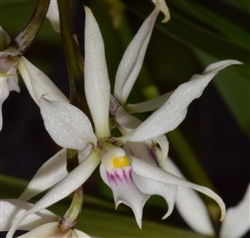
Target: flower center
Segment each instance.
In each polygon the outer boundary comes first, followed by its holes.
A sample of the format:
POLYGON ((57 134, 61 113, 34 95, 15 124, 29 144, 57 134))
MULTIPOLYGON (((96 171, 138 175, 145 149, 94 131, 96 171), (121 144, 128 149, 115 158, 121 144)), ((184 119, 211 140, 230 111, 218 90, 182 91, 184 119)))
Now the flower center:
POLYGON ((112 162, 113 162, 113 164, 114 168, 118 168, 123 167, 130 165, 128 158, 125 156, 121 156, 123 157, 115 157, 112 162))

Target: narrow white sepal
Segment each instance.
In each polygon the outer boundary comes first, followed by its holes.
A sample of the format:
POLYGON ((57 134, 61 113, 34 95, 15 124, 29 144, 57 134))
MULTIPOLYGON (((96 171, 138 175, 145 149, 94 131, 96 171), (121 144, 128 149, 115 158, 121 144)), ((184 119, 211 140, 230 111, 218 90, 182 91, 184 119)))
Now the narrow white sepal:
POLYGON ((220 237, 223 238, 231 237, 238 238, 242 237, 246 232, 250 230, 250 184, 249 184, 243 199, 242 200, 237 206, 229 208, 227 211, 227 214, 224 221, 223 221, 220 233, 220 237))
POLYGON ((50 3, 46 16, 49 20, 50 21, 53 28, 56 32, 60 32, 60 25, 59 14, 57 0, 53 1, 54 0, 51 0, 50 3))
POLYGON ((68 100, 65 96, 49 78, 41 71, 35 66, 29 62, 26 58, 22 57, 21 58, 17 66, 18 69, 23 79, 30 94, 34 101, 38 104, 39 99, 42 95, 46 95, 46 98, 51 100, 68 102, 68 100))
POLYGON ((131 156, 131 160, 133 171, 136 174, 143 177, 156 181, 163 183, 191 188, 200 192, 210 197, 215 200, 218 204, 221 210, 221 216, 220 220, 222 221, 224 219, 226 210, 225 209, 225 205, 221 198, 210 189, 190 182, 180 178, 160 168, 155 166, 136 158, 136 157, 131 156))
POLYGON ((98 137, 107 137, 110 135, 109 126, 109 115, 110 93, 110 85, 107 68, 104 49, 104 45, 100 30, 97 22, 89 8, 85 6, 85 12, 86 16, 85 21, 85 61, 84 66, 85 82, 85 92, 87 100, 95 126, 95 132, 98 137))
POLYGON ((166 4, 165 0, 153 0, 151 1, 155 4, 159 4, 160 6, 160 10, 164 15, 164 20, 163 18, 162 23, 165 23, 170 20, 170 15, 169 10, 166 4))
POLYGON ((175 129, 184 119, 187 113, 187 109, 190 103, 195 99, 200 97, 203 91, 208 84, 217 73, 221 70, 228 66, 235 64, 242 64, 241 62, 234 60, 224 60, 210 65, 206 68, 202 75, 194 75, 190 80, 190 81, 180 85, 173 93, 169 98, 165 104, 156 111, 149 117, 137 128, 129 139, 129 141, 133 141, 137 142, 152 139, 164 134, 175 129))
POLYGON ((5 30, 0 26, 0 48, 3 49, 7 48, 7 47, 11 40, 9 36, 5 30))
POLYGON ((96 144, 96 138, 92 128, 92 126, 87 116, 80 110, 74 106, 66 102, 58 101, 50 101, 46 98, 42 97, 39 101, 39 105, 46 129, 49 133, 52 138, 59 146, 72 149, 81 150, 85 148, 88 143, 96 144))
POLYGON ((138 75, 140 71, 151 35, 153 29, 154 23, 158 15, 159 11, 159 6, 157 5, 152 13, 148 17, 144 22, 135 36, 127 48, 119 65, 116 76, 115 81, 115 85, 114 94, 121 104, 125 104, 128 97, 138 75))
MULTIPOLYGON (((190 227, 195 231, 201 234, 208 235, 214 235, 215 233, 206 207, 204 203, 201 198, 200 198, 196 192, 189 188, 180 187, 177 194, 176 199, 176 206, 180 214, 190 227)), ((172 161, 170 158, 166 158, 168 159, 162 164, 161 168, 162 168, 166 171, 171 173, 181 178, 185 179, 181 172, 180 171, 172 161)))
MULTIPOLYGON (((0 210, 1 218, 0 227, 0 231, 8 231, 11 227, 13 225, 13 221, 19 217, 32 207, 32 204, 20 200, 14 199, 2 199, 4 200, 0 200, 0 210)), ((18 228, 20 230, 29 230, 34 228, 45 223, 55 221, 59 221, 59 218, 54 214, 48 210, 44 209, 38 212, 27 217, 18 228)))
POLYGON ((74 230, 74 231, 78 238, 92 238, 90 236, 83 232, 79 230, 75 229, 74 230))
POLYGON ((17 218, 14 222, 12 226, 7 235, 8 238, 11 238, 16 230, 26 217, 52 205, 53 204, 66 197, 74 191, 84 183, 89 177, 98 165, 100 162, 100 158, 93 150, 87 159, 72 171, 62 180, 58 183, 47 193, 32 207, 26 212, 17 218))
POLYGON ((25 201, 27 201, 33 197, 51 187, 61 180, 62 179, 68 174, 66 167, 66 149, 64 148, 61 150, 52 157, 42 165, 29 183, 25 190, 23 192, 18 199, 25 201))
POLYGON ((128 104, 124 106, 127 112, 131 114, 136 113, 140 113, 144 112, 153 111, 157 109, 163 105, 166 102, 173 92, 174 91, 172 91, 155 98, 140 103, 134 104, 128 104))

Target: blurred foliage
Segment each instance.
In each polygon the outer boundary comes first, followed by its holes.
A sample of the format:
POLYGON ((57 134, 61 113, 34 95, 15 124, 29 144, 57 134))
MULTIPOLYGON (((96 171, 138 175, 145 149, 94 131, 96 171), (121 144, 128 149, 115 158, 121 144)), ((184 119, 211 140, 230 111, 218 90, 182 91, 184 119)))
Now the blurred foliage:
MULTIPOLYGON (((164 15, 160 14, 156 23, 145 59, 144 65, 129 99, 129 103, 139 102, 159 95, 174 89, 180 84, 189 80, 193 74, 202 72, 206 66, 213 62, 226 59, 235 59, 242 61, 244 65, 231 66, 220 72, 212 82, 232 115, 238 127, 249 140, 250 134, 250 115, 249 111, 250 95, 250 51, 249 18, 250 6, 248 1, 234 0, 229 1, 223 0, 212 0, 208 1, 194 0, 176 1, 166 1, 170 9, 171 19, 168 23, 164 24, 160 22, 164 15)), ((91 0, 87 1, 72 1, 75 12, 75 25, 81 49, 83 48, 83 42, 84 14, 80 2, 90 6, 99 24, 104 39, 108 69, 112 88, 113 88, 116 70, 127 46, 143 21, 153 9, 153 4, 148 0, 124 0, 108 1, 91 0)), ((197 237, 193 234, 149 221, 144 221, 142 232, 137 228, 133 216, 125 210, 117 213, 112 213, 113 205, 109 202, 86 196, 86 201, 81 219, 79 223, 87 233, 99 236, 106 236, 126 234, 126 236, 138 236, 146 237, 151 235, 150 231, 158 232, 155 236, 188 237, 197 237), (108 229, 103 229, 113 222, 115 224, 108 229)), ((187 176, 194 182, 213 188, 215 187, 202 165, 198 152, 201 146, 193 134, 194 128, 187 118, 178 129, 168 134, 171 152, 176 156, 176 160, 187 176)), ((52 80, 59 84, 59 88, 63 83, 68 87, 62 56, 60 35, 54 32, 47 19, 30 49, 25 56, 45 73, 53 75, 52 80)), ((13 38, 22 30, 29 20, 35 7, 36 1, 0 0, 0 24, 13 38)), ((17 196, 23 188, 25 183, 9 178, 2 177, 1 186, 2 196, 7 197, 17 196)), ((100 181, 98 188, 100 192, 110 198, 112 197, 111 191, 100 181)), ((55 205, 54 211, 59 213, 67 209, 67 198, 66 202, 55 205)), ((148 203, 162 207, 166 206, 165 202, 154 198, 148 203)), ((139 115, 140 119, 144 120, 148 114, 139 115)), ((227 160, 222 161, 226 164, 227 160)))

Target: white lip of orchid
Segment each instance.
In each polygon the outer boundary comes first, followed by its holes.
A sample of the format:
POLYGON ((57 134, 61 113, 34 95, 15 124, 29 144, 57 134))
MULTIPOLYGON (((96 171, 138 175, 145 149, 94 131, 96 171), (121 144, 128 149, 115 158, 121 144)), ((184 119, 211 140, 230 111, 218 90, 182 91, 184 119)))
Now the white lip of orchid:
POLYGON ((105 168, 108 172, 110 172, 115 168, 123 167, 126 166, 130 165, 128 158, 126 156, 125 151, 121 148, 117 147, 113 145, 109 142, 103 142, 105 143, 101 144, 101 160, 105 168))
POLYGON ((170 15, 169 10, 166 4, 165 0, 153 0, 151 1, 155 4, 159 4, 160 6, 160 10, 165 16, 163 20, 162 19, 162 23, 165 23, 170 20, 170 15))

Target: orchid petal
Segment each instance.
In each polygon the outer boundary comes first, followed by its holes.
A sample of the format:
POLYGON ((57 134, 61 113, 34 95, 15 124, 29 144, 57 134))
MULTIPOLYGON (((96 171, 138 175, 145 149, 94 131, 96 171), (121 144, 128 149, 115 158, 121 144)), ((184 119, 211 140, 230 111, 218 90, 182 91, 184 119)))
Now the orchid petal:
POLYGON ((87 159, 72 171, 63 179, 58 183, 47 193, 32 207, 26 212, 16 219, 13 224, 6 237, 12 237, 14 233, 19 226, 25 218, 31 214, 35 213, 53 204, 66 197, 74 191, 84 183, 89 177, 98 165, 100 163, 100 159, 98 155, 93 151, 92 151, 87 159))
POLYGON ((57 153, 42 165, 39 169, 19 198, 20 200, 27 201, 33 197, 51 187, 61 180, 62 179, 68 174, 66 167, 66 149, 64 148, 57 153))
POLYGON ((60 32, 60 27, 59 14, 57 1, 53 1, 51 0, 50 3, 47 13, 46 17, 48 18, 51 23, 51 24, 53 28, 56 32, 60 32))
POLYGON ((106 137, 110 135, 109 126, 109 115, 110 93, 110 86, 107 68, 104 50, 104 46, 103 41, 100 30, 98 24, 91 11, 88 7, 85 7, 85 12, 86 16, 85 23, 85 62, 84 66, 85 80, 85 92, 87 100, 95 126, 95 130, 97 137, 106 137))
POLYGON ((50 100, 61 101, 68 102, 68 100, 64 95, 57 87, 45 74, 32 64, 25 58, 23 57, 22 56, 17 67, 20 72, 28 90, 30 94, 34 101, 38 104, 39 99, 42 95, 46 95, 46 98, 50 100))
MULTIPOLYGON (((8 231, 11 227, 12 226, 15 219, 23 214, 32 207, 32 204, 20 200, 14 199, 6 199, 4 200, 0 200, 0 210, 1 218, 0 227, 0 231, 8 231)), ((26 218, 22 224, 17 228, 20 230, 29 230, 34 228, 45 223, 55 221, 59 221, 58 217, 54 214, 48 210, 43 209, 45 210, 41 210, 35 214, 32 214, 26 218)))
POLYGON ((170 15, 169 10, 166 4, 165 0, 153 0, 151 1, 155 4, 159 4, 160 6, 160 10, 164 15, 165 16, 163 20, 162 19, 162 23, 165 23, 170 20, 170 15))
POLYGON ((132 135, 128 140, 137 142, 152 139, 159 136, 164 134, 176 128, 184 119, 187 113, 187 109, 190 103, 195 99, 201 96, 202 92, 208 84, 217 73, 219 71, 230 65, 237 64, 241 64, 241 62, 234 60, 225 60, 209 65, 205 70, 202 75, 194 75, 189 82, 187 82, 179 86, 174 92, 163 106, 156 111, 136 129, 132 135))
POLYGON ((0 76, 0 130, 1 132, 3 123, 2 112, 2 105, 3 103, 9 95, 9 90, 6 80, 7 82, 7 78, 3 77, 0 76))
POLYGON ((123 203, 128 206, 132 209, 135 215, 136 221, 140 229, 141 228, 142 210, 145 203, 150 196, 144 194, 140 192, 134 183, 134 182, 131 175, 132 171, 131 166, 128 166, 121 168, 114 169, 111 173, 107 172, 103 164, 101 164, 100 169, 100 174, 104 182, 112 189, 115 202, 117 208, 119 204, 123 203))
POLYGON ((74 106, 66 102, 58 101, 50 101, 41 96, 40 103, 40 108, 46 129, 49 133, 52 138, 58 145, 62 147, 75 149, 80 150, 84 149, 88 143, 96 144, 96 138, 94 133, 92 129, 92 126, 87 116, 80 110, 74 106))
POLYGON ((159 144, 161 151, 161 155, 159 163, 160 167, 162 164, 167 158, 169 150, 169 143, 167 137, 164 135, 158 137, 154 140, 159 144))
MULTIPOLYGON (((50 222, 52 223, 47 223, 33 229, 27 233, 18 237, 18 238, 21 237, 27 238, 32 237, 37 238, 35 237, 52 238, 54 234, 55 235, 60 232, 61 234, 59 235, 63 235, 59 229, 59 222, 50 222)), ((62 237, 64 236, 59 236, 62 237)))
POLYGON ((159 13, 159 5, 157 4, 154 10, 148 17, 144 22, 139 30, 127 48, 119 65, 116 76, 115 81, 115 85, 114 96, 118 99, 121 104, 125 104, 129 94, 141 69, 144 58, 146 51, 151 35, 153 29, 154 23, 159 13))
POLYGON ((136 158, 136 157, 131 156, 131 160, 133 171, 133 173, 146 178, 163 183, 171 185, 181 186, 191 188, 200 192, 210 197, 215 200, 218 204, 221 210, 221 216, 220 220, 223 220, 225 216, 225 205, 221 198, 211 190, 208 188, 198 185, 194 184, 190 182, 180 178, 157 167, 141 160, 136 158))
MULTIPOLYGON (((172 212, 174 207, 175 200, 177 189, 177 187, 172 185, 168 185, 151 180, 144 177, 138 176, 137 174, 133 173, 132 174, 134 182, 139 190, 143 193, 149 195, 153 195, 155 194, 164 197, 168 204, 168 210, 167 214, 163 217, 163 219, 167 218, 172 212)), ((123 147, 126 153, 126 154, 134 156, 137 158, 147 162, 155 166, 157 166, 155 158, 153 149, 149 146, 148 146, 144 143, 130 142, 126 142, 123 147)))
POLYGON ((135 117, 129 114, 124 110, 123 106, 119 106, 117 110, 115 116, 117 126, 121 132, 123 134, 127 134, 132 131, 136 128, 141 124, 141 121, 135 117))
MULTIPOLYGON (((180 187, 177 194, 176 201, 176 205, 179 212, 183 218, 192 229, 197 232, 206 235, 214 235, 215 233, 210 219, 208 213, 207 209, 204 203, 201 198, 200 198, 196 192, 189 188, 180 187)), ((162 168, 166 171, 171 173, 181 178, 185 179, 183 175, 169 157, 162 165, 161 168, 162 168)))
POLYGON ((0 50, 6 49, 8 45, 11 41, 10 37, 9 36, 5 30, 0 26, 0 50))
POLYGON ((250 221, 249 217, 250 211, 249 203, 250 199, 250 185, 248 185, 248 187, 244 196, 243 200, 235 207, 230 208, 227 210, 227 214, 224 221, 223 221, 220 233, 220 237, 242 237, 246 232, 250 230, 250 221))
POLYGON ((127 112, 131 114, 136 113, 140 113, 144 112, 153 111, 157 109, 163 105, 168 99, 171 95, 172 95, 173 91, 171 91, 156 98, 139 103, 135 104, 128 104, 124 106, 127 112))
POLYGON ((7 73, 11 75, 16 75, 14 76, 8 77, 7 83, 9 90, 9 91, 13 91, 20 92, 20 88, 18 84, 18 78, 16 74, 16 69, 14 68, 12 69, 7 73))
POLYGON ((162 219, 166 219, 169 215, 170 216, 174 208, 175 201, 177 190, 177 186, 170 185, 161 183, 155 181, 138 175, 134 173, 132 173, 132 175, 134 182, 139 190, 143 193, 151 196, 152 195, 159 195, 163 197, 166 201, 168 205, 168 210, 166 214, 164 215, 162 219))
POLYGON ((86 238, 84 237, 88 238, 92 238, 90 236, 83 232, 76 229, 74 229, 74 231, 77 237, 82 238, 86 238))
POLYGON ((87 158, 91 151, 93 147, 93 146, 92 144, 88 144, 83 150, 79 150, 78 153, 78 160, 79 164, 81 163, 87 158))

